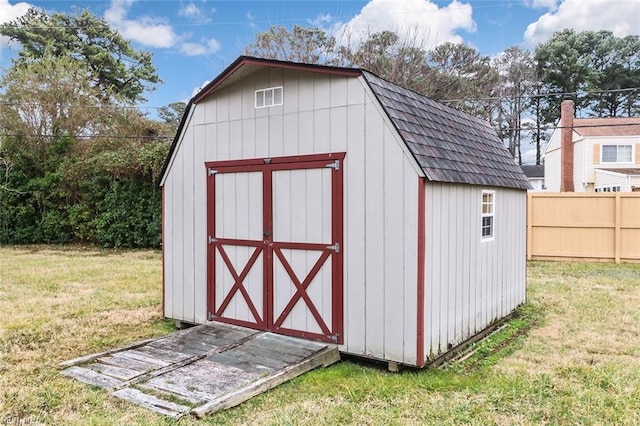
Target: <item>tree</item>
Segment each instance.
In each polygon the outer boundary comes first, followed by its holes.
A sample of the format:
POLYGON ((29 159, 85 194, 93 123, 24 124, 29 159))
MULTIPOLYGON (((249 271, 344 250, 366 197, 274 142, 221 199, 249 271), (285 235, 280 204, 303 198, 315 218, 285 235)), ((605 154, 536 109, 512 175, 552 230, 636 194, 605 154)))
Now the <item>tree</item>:
POLYGON ((399 85, 424 93, 428 89, 429 71, 425 61, 426 52, 422 49, 418 40, 402 40, 394 31, 367 32, 358 43, 352 43, 348 36, 345 44, 338 45, 335 38, 319 28, 306 28, 295 25, 291 31, 282 26, 273 26, 268 30, 257 34, 255 40, 245 48, 245 54, 271 59, 327 65, 363 68, 399 85))
POLYGON ((617 116, 623 114, 631 115, 639 109, 640 99, 636 90, 640 82, 640 37, 632 36, 621 38, 615 37, 611 31, 586 31, 578 33, 572 30, 565 30, 555 34, 550 40, 537 46, 535 53, 539 76, 543 84, 542 91, 550 96, 548 107, 543 110, 546 122, 554 122, 559 115, 560 103, 564 95, 574 98, 577 111, 598 116, 617 116))
POLYGON ((0 148, 0 243, 60 243, 72 241, 99 243, 106 246, 158 246, 160 231, 160 194, 154 184, 168 150, 168 140, 159 137, 163 131, 163 124, 150 120, 137 110, 111 104, 105 100, 104 93, 87 78, 87 65, 68 55, 57 56, 46 49, 40 59, 26 62, 15 61, 0 81, 0 126, 4 132, 0 148), (127 216, 126 211, 136 212, 127 216))
POLYGON ((183 102, 179 101, 158 108, 157 114, 162 123, 167 125, 170 131, 174 134, 179 125, 187 105, 183 102))
POLYGON ((335 56, 336 39, 327 35, 321 28, 311 28, 295 25, 290 32, 286 27, 273 25, 266 31, 257 34, 255 40, 244 49, 244 54, 270 59, 316 64, 332 64, 335 56))
POLYGON ((431 86, 432 90, 429 96, 437 100, 455 100, 454 106, 481 117, 490 120, 496 105, 493 99, 499 78, 497 73, 493 68, 489 57, 481 55, 476 49, 464 45, 447 42, 438 46, 427 53, 427 63, 436 72, 431 75, 432 81, 431 86))
POLYGON ((535 124, 532 127, 532 143, 534 143, 536 147, 536 163, 537 165, 541 164, 541 153, 542 145, 550 136, 546 130, 546 123, 544 121, 544 116, 543 112, 548 106, 548 98, 542 94, 542 84, 538 78, 536 78, 533 95, 531 97, 529 101, 529 106, 535 120, 535 124))
POLYGON ((339 47, 337 51, 338 60, 349 66, 353 66, 365 69, 399 85, 427 95, 431 92, 431 81, 430 76, 432 72, 426 62, 426 53, 422 46, 422 43, 415 38, 411 39, 402 39, 393 31, 386 30, 377 33, 367 32, 358 45, 347 44, 339 47))
POLYGON ((617 38, 609 31, 602 31, 597 33, 586 33, 585 36, 591 39, 590 46, 591 66, 594 71, 586 83, 588 107, 593 115, 601 117, 606 116, 613 117, 626 114, 632 116, 638 107, 638 95, 636 90, 624 90, 626 89, 637 88, 640 83, 640 58, 639 54, 640 44, 640 36, 630 36, 623 38, 617 38))
MULTIPOLYGON (((497 126, 499 135, 502 139, 507 141, 508 148, 512 156, 518 160, 519 164, 522 164, 522 157, 521 146, 523 131, 526 127, 524 118, 526 118, 530 98, 535 92, 537 78, 535 72, 535 65, 532 53, 528 51, 524 51, 517 47, 512 47, 507 49, 493 60, 493 66, 499 74, 499 82, 497 93, 499 100, 497 104, 497 126)), ((539 164, 540 151, 540 143, 537 142, 537 164, 539 164)))
POLYGON ((70 58, 86 65, 86 78, 107 100, 121 102, 144 101, 144 92, 153 88, 160 80, 153 64, 151 53, 138 51, 132 48, 129 42, 109 26, 107 22, 86 10, 74 14, 58 13, 48 14, 44 11, 33 8, 16 20, 0 25, 0 33, 19 43, 22 47, 15 62, 19 65, 24 65, 41 60, 46 54, 70 58))
POLYGON ((46 49, 39 61, 18 62, 8 69, 0 81, 0 87, 3 91, 0 107, 0 126, 9 137, 5 144, 17 143, 14 149, 19 149, 21 161, 29 161, 21 165, 21 169, 27 168, 30 173, 44 175, 49 168, 49 156, 52 142, 63 138, 94 134, 99 131, 100 124, 112 110, 107 108, 106 114, 95 114, 96 109, 102 106, 100 101, 102 94, 87 81, 86 76, 88 70, 84 64, 68 56, 58 56, 46 49))

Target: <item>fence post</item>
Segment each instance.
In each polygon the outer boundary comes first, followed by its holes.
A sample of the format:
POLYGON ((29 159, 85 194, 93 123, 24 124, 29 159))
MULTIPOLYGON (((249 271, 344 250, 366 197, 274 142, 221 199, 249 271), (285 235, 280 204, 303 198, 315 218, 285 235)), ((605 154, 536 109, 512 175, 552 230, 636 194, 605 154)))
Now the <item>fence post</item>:
POLYGON ((527 237, 526 248, 527 260, 532 260, 532 212, 533 208, 532 207, 532 203, 533 195, 531 191, 528 191, 527 196, 527 237))
POLYGON ((621 247, 621 195, 618 191, 615 194, 615 228, 614 235, 615 257, 615 263, 618 264, 620 263, 621 247))

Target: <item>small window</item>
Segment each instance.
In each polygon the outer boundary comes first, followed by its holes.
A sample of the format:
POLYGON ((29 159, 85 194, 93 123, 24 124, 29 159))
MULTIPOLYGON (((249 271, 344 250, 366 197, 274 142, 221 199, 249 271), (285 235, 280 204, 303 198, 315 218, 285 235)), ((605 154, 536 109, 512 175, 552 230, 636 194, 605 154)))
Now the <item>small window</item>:
POLYGON ((282 105, 283 103, 283 88, 282 86, 276 87, 258 90, 256 90, 255 95, 255 108, 261 108, 282 105))
POLYGON ((633 145, 602 145, 602 163, 632 163, 633 153, 633 145))
POLYGON ((597 187, 595 188, 595 192, 620 192, 621 190, 621 186, 609 186, 607 187, 597 187))
POLYGON ((494 201, 495 191, 482 190, 482 195, 481 220, 481 236, 482 240, 488 240, 493 239, 494 235, 495 202, 494 201))

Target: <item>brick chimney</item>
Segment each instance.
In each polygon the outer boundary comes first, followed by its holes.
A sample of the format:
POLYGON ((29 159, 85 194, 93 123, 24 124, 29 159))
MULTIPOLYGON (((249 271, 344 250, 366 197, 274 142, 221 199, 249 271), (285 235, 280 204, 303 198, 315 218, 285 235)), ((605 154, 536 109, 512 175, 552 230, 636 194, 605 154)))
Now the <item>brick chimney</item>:
POLYGON ((561 104, 561 177, 560 192, 574 192, 574 183, 573 179, 574 171, 574 157, 573 136, 574 102, 571 100, 564 100, 561 104))

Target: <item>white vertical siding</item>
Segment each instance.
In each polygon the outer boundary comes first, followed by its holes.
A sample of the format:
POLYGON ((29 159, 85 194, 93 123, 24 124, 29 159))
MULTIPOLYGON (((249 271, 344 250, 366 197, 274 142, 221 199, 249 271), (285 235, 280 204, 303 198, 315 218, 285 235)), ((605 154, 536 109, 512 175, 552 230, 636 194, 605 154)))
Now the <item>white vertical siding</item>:
MULTIPOLYGON (((344 214, 348 220, 345 224, 344 231, 345 247, 344 262, 345 266, 344 293, 345 350, 355 353, 364 353, 367 325, 367 317, 364 311, 364 299, 367 292, 365 252, 366 248, 365 231, 366 227, 365 214, 365 188, 367 184, 365 172, 365 150, 356 148, 356 143, 363 140, 366 120, 364 103, 347 106, 347 138, 352 148, 347 153, 345 160, 344 214)), ((349 88, 349 100, 357 88, 353 88, 350 83, 349 88)))
POLYGON ((365 175, 366 179, 365 192, 365 230, 364 234, 365 242, 365 276, 366 290, 364 294, 364 306, 360 306, 360 300, 348 300, 348 309, 363 310, 366 318, 367 326, 365 341, 365 353, 373 355, 384 354, 384 347, 385 317, 389 314, 384 310, 385 283, 384 252, 385 245, 384 236, 384 153, 383 149, 384 145, 384 123, 373 104, 369 103, 366 107, 365 115, 366 119, 367 145, 375 148, 365 150, 365 175))
POLYGON ((586 148, 587 142, 583 139, 574 143, 574 192, 585 192, 586 184, 587 183, 586 174, 587 171, 585 166, 586 148))
POLYGON ((554 149, 556 150, 546 152, 544 160, 545 183, 548 191, 555 192, 560 192, 561 172, 560 168, 561 166, 561 153, 560 149, 554 149))
POLYGON ((408 156, 389 121, 382 116, 380 107, 359 78, 325 75, 286 70, 272 69, 258 72, 249 77, 221 89, 194 106, 193 119, 185 126, 184 135, 165 180, 165 217, 168 223, 165 232, 167 241, 165 274, 167 303, 165 316, 179 320, 202 323, 206 315, 206 207, 206 175, 203 162, 335 152, 346 152, 344 182, 344 253, 345 265, 344 288, 344 344, 341 349, 346 352, 410 364, 416 363, 417 227, 418 180, 414 160, 408 156), (283 106, 254 109, 254 90, 279 85, 285 89, 283 106))
POLYGON ((427 183, 426 190, 425 312, 425 355, 432 359, 484 329, 494 321, 505 316, 525 301, 526 259, 526 191, 463 185, 427 183), (481 241, 481 198, 482 188, 495 190, 495 209, 494 238, 490 241, 481 241))

